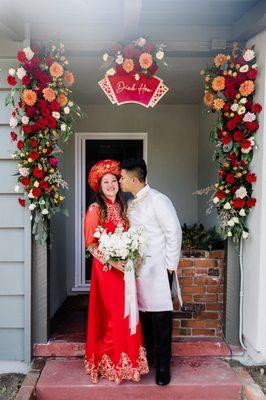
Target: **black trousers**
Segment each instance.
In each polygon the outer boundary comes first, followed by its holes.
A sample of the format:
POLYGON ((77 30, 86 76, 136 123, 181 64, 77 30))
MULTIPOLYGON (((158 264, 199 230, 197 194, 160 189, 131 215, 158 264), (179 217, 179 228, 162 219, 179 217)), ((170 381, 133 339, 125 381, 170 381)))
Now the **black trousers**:
MULTIPOLYGON (((140 311, 140 319, 144 338, 144 342, 149 362, 153 361, 155 356, 157 367, 169 365, 172 355, 171 345, 172 341, 172 311, 146 312, 140 311)), ((168 272, 169 284, 171 289, 172 284, 173 275, 168 272)))

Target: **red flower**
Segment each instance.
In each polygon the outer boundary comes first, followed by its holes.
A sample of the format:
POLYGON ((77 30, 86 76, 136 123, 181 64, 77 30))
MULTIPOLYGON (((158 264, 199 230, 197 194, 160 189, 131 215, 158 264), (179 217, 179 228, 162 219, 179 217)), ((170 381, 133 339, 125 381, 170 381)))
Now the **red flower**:
POLYGON ((226 177, 226 182, 230 184, 233 184, 235 182, 235 178, 234 178, 233 174, 227 174, 226 177))
POLYGON ((35 177, 40 179, 44 177, 45 173, 42 169, 40 169, 37 167, 36 166, 33 170, 33 174, 35 177))
POLYGON ((251 108, 252 110, 252 112, 256 113, 260 113, 262 110, 262 106, 258 103, 254 103, 256 104, 253 104, 251 108))
POLYGON ((216 192, 215 197, 219 197, 217 198, 222 199, 226 197, 225 193, 221 191, 217 191, 219 192, 216 192))
POLYGON ((30 179, 26 177, 22 177, 20 180, 20 181, 24 186, 28 186, 30 183, 30 179))
POLYGON ((112 49, 114 53, 115 52, 120 51, 122 47, 120 43, 116 43, 113 47, 112 49))
POLYGON ((256 203, 256 198, 251 198, 246 201, 246 205, 250 208, 254 207, 256 203))
POLYGON ((221 140, 221 141, 223 145, 227 145, 231 143, 232 141, 230 136, 228 135, 224 136, 223 136, 221 140))
POLYGON ((238 130, 234 132, 233 137, 234 141, 239 142, 241 142, 245 137, 244 133, 242 131, 238 130))
POLYGON ((46 64, 50 67, 53 63, 54 61, 52 57, 51 56, 47 56, 45 59, 46 64))
POLYGON ((41 181, 40 180, 39 185, 40 188, 45 190, 46 189, 49 187, 49 183, 46 181, 41 181))
POLYGON ((20 63, 25 63, 27 60, 26 55, 24 51, 20 50, 19 52, 18 50, 17 57, 17 58, 20 63))
POLYGON ((19 204, 23 207, 25 207, 25 200, 21 198, 18 198, 18 200, 19 204))
POLYGON ((57 121, 53 116, 49 116, 51 117, 48 117, 48 126, 51 128, 56 128, 57 126, 57 121))
POLYGON ((35 115, 36 109, 32 106, 26 106, 25 109, 26 115, 29 117, 33 117, 35 115))
POLYGON ((224 107, 223 105, 223 109, 225 112, 229 112, 230 110, 231 105, 230 102, 225 102, 224 107))
POLYGON ((259 126, 259 123, 257 121, 254 121, 250 122, 246 122, 245 125, 248 130, 253 132, 254 131, 258 130, 259 126))
POLYGON ((22 127, 24 134, 28 134, 32 133, 32 126, 30 125, 25 125, 22 127))
POLYGON ((49 108, 50 106, 50 110, 54 112, 59 112, 60 109, 60 105, 58 101, 55 100, 51 102, 49 108))
POLYGON ((253 79, 255 79, 257 75, 258 71, 256 69, 252 68, 247 72, 247 77, 252 80, 253 79))
POLYGON ((241 148, 246 149, 250 148, 251 147, 251 143, 250 140, 246 139, 242 141, 241 144, 241 148))
POLYGON ((40 188, 35 188, 32 190, 32 194, 34 197, 38 197, 37 198, 41 196, 42 192, 40 188))
POLYGON ((8 84, 12 86, 15 86, 17 83, 16 78, 14 76, 8 75, 6 79, 8 84))
POLYGON ((246 176, 246 178, 247 182, 251 183, 256 182, 257 178, 255 173, 248 173, 246 176))
POLYGON ((47 117, 50 116, 50 110, 46 107, 42 107, 41 109, 41 113, 43 117, 47 117))
POLYGON ((17 147, 20 151, 24 146, 24 142, 21 140, 20 139, 17 143, 17 147))
POLYGON ((238 94, 237 90, 230 88, 229 88, 224 91, 224 95, 229 99, 234 99, 237 94, 238 94))
POLYGON ((29 158, 31 158, 33 160, 37 160, 40 156, 40 155, 37 151, 33 150, 29 152, 29 158))
POLYGON ((29 85, 30 83, 30 79, 28 75, 25 75, 22 79, 22 84, 25 85, 29 85))
POLYGON ((145 45, 144 47, 144 51, 149 53, 153 50, 153 46, 154 47, 152 43, 148 41, 145 45))
POLYGON ((41 130, 47 127, 48 126, 48 122, 46 118, 41 118, 37 121, 37 125, 39 128, 41 130))
POLYGON ((34 56, 31 61, 32 65, 35 67, 39 66, 41 60, 40 59, 38 56, 34 56))
POLYGON ((240 198, 237 198, 233 200, 233 206, 238 209, 240 209, 244 207, 245 203, 245 201, 244 200, 240 198))
POLYGON ((35 139, 29 139, 29 143, 30 143, 32 147, 38 147, 38 141, 35 139))
POLYGON ((123 73, 125 72, 122 66, 123 65, 116 64, 115 69, 118 74, 123 73))
POLYGON ((149 69, 147 70, 152 74, 153 74, 157 71, 158 67, 156 63, 153 63, 149 69))
POLYGON ((226 125, 228 130, 231 131, 237 126, 237 121, 232 118, 232 119, 228 121, 226 125))
POLYGON ((16 141, 17 139, 17 134, 16 133, 12 131, 11 133, 10 131, 10 136, 12 140, 12 141, 16 141))
POLYGON ((134 57, 134 54, 135 50, 133 44, 128 44, 124 47, 123 52, 125 58, 130 58, 134 57))

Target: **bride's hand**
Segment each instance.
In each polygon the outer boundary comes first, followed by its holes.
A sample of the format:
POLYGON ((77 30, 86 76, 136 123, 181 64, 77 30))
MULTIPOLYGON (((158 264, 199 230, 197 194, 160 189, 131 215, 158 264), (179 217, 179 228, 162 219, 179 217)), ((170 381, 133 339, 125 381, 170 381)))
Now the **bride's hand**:
POLYGON ((124 273, 124 266, 126 265, 126 261, 109 261, 108 264, 112 266, 114 268, 115 268, 124 273))

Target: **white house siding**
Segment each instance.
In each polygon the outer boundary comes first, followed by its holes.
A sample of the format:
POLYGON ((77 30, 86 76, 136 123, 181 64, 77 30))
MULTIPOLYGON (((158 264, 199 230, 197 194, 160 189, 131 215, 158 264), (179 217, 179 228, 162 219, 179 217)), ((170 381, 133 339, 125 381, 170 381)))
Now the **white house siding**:
POLYGON ((14 192, 14 187, 16 183, 16 177, 11 175, 16 173, 16 163, 11 156, 15 145, 10 141, 9 132, 10 132, 9 121, 10 110, 5 107, 5 99, 8 92, 9 88, 5 81, 5 77, 10 66, 16 64, 16 51, 22 47, 22 43, 7 41, 0 41, 0 138, 1 142, 0 151, 0 169, 1 173, 0 188, 0 306, 0 360, 11 361, 18 361, 28 364, 30 360, 30 303, 31 293, 30 289, 31 257, 30 221, 28 212, 18 204, 18 198, 24 194, 14 192))

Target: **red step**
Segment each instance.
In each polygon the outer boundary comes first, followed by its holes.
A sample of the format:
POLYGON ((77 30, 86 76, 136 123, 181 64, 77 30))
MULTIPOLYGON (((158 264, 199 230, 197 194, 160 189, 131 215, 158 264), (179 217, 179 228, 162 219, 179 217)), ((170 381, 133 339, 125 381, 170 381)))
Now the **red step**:
MULTIPOLYGON (((212 356, 221 357, 230 356, 231 351, 234 355, 242 353, 242 349, 237 346, 228 346, 223 340, 219 339, 202 338, 198 339, 194 338, 195 339, 178 339, 177 341, 173 341, 172 347, 174 356, 190 357, 191 356, 212 356)), ((52 339, 46 344, 34 344, 34 357, 75 357, 84 355, 85 346, 84 339, 76 337, 76 338, 63 336, 61 340, 58 338, 54 340, 52 339)))
POLYGON ((241 384, 234 372, 226 362, 220 359, 199 357, 192 357, 188 358, 174 357, 172 364, 172 379, 170 384, 164 387, 160 387, 155 384, 155 370, 151 370, 149 374, 143 376, 139 383, 126 381, 119 385, 109 382, 104 379, 100 380, 98 384, 92 384, 84 368, 82 359, 72 359, 58 360, 48 359, 36 387, 36 392, 37 400, 131 400, 228 400, 241 400, 241 384))

